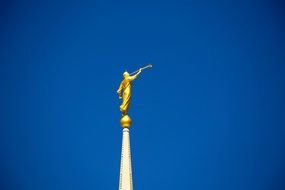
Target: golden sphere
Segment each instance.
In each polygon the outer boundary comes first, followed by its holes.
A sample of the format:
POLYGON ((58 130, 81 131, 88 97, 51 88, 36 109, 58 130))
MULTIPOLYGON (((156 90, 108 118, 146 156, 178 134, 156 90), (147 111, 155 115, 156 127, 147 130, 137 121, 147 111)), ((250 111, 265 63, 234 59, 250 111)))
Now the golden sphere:
POLYGON ((124 115, 121 119, 121 121, 120 121, 123 128, 129 128, 132 122, 131 118, 127 115, 124 115))

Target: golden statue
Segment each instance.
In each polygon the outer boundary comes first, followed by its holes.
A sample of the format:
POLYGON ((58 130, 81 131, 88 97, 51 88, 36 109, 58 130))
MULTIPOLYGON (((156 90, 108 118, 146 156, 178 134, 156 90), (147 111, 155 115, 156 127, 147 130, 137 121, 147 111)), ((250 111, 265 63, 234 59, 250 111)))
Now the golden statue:
POLYGON ((123 74, 123 78, 122 83, 121 81, 118 91, 117 89, 118 96, 119 94, 119 99, 122 99, 122 103, 120 106, 120 110, 122 113, 122 118, 121 122, 123 126, 123 124, 122 121, 125 120, 129 121, 126 123, 129 123, 127 127, 129 127, 131 123, 131 121, 128 115, 128 111, 130 106, 131 93, 132 85, 132 81, 136 79, 139 75, 143 69, 149 68, 153 66, 152 65, 148 65, 145 67, 141 68, 138 70, 130 74, 126 71, 123 74))

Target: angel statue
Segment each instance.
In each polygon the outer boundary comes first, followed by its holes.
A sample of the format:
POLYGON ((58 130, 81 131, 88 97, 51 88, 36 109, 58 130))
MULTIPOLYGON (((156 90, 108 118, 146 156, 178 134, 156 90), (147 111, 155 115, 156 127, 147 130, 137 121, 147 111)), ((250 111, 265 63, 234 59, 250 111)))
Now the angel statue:
POLYGON ((122 99, 122 103, 120 106, 120 111, 122 112, 122 116, 128 115, 128 109, 129 111, 131 97, 132 91, 132 81, 136 79, 140 74, 142 70, 148 68, 152 67, 152 65, 148 65, 145 67, 141 68, 138 70, 130 74, 126 71, 123 74, 123 79, 117 91, 118 95, 119 95, 119 99, 122 99))

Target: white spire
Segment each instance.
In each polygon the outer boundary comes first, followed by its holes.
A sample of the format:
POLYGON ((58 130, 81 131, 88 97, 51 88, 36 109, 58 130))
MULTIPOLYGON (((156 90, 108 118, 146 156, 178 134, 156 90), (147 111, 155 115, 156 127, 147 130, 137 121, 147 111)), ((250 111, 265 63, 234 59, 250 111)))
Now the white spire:
POLYGON ((133 190, 132 176, 131 157, 130 145, 129 130, 128 128, 123 128, 122 150, 121 155, 120 177, 119 188, 119 190, 133 190))

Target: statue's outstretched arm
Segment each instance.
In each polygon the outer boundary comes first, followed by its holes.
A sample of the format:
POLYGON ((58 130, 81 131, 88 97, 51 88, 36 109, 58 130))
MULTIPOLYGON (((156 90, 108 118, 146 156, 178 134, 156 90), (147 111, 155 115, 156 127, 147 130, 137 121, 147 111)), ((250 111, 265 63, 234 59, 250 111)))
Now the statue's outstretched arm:
POLYGON ((142 69, 138 69, 140 70, 135 74, 136 75, 130 76, 130 79, 131 81, 136 79, 139 75, 141 73, 142 69))

